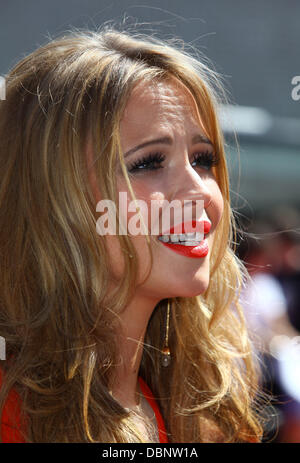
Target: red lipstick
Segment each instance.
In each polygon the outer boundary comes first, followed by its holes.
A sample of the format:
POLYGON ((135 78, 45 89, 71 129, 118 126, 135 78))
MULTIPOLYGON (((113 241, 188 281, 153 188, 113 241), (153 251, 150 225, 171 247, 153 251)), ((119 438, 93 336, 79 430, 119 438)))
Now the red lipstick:
POLYGON ((162 235, 181 234, 195 232, 203 233, 204 235, 209 233, 211 227, 211 223, 208 221, 204 220, 200 221, 193 220, 191 221, 185 222, 172 227, 168 230, 163 232, 162 235))
POLYGON ((186 233, 197 232, 204 235, 204 237, 200 243, 196 245, 188 246, 183 245, 176 243, 166 243, 159 240, 162 244, 170 249, 175 252, 184 256, 192 258, 201 258, 206 257, 209 251, 208 244, 205 238, 205 235, 208 234, 211 228, 211 223, 207 221, 190 221, 175 226, 170 228, 169 232, 164 232, 163 235, 182 234, 186 233))

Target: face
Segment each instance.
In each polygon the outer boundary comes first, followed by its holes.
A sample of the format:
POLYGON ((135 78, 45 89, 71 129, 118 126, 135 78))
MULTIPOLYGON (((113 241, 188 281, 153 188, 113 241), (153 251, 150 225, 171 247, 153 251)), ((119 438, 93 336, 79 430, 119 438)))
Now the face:
MULTIPOLYGON (((157 301, 169 297, 189 297, 201 294, 206 290, 209 282, 209 259, 217 225, 221 219, 223 208, 223 199, 214 174, 217 165, 217 155, 214 151, 213 141, 208 140, 196 114, 195 104, 190 94, 179 82, 140 83, 134 88, 125 110, 120 127, 121 144, 125 163, 136 198, 144 200, 148 207, 148 228, 150 234, 151 220, 151 200, 159 201, 166 200, 170 202, 175 199, 184 204, 184 200, 201 200, 205 203, 201 220, 208 220, 212 223, 210 231, 206 238, 209 250, 205 257, 193 258, 176 253, 155 237, 151 242, 153 257, 153 265, 148 278, 137 290, 137 295, 157 301)), ((116 279, 120 278, 125 269, 118 237, 106 235, 113 273, 116 279)), ((149 268, 150 260, 145 235, 130 236, 137 252, 140 266, 139 281, 143 280, 149 268)), ((132 200, 119 164, 116 169, 118 192, 127 192, 128 203, 132 200)), ((128 222, 135 213, 128 211, 128 222)))

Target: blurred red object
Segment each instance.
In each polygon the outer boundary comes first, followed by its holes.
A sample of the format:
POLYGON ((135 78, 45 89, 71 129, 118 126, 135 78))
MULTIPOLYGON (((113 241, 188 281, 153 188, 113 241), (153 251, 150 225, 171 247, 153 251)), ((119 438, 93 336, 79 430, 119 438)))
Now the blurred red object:
POLYGON ((289 416, 291 417, 287 417, 285 422, 280 431, 279 440, 280 443, 300 443, 300 418, 295 416, 289 416))

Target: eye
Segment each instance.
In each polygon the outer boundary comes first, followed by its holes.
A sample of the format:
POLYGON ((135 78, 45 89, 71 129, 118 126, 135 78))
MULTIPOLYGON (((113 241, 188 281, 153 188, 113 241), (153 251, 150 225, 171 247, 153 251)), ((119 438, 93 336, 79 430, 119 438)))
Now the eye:
POLYGON ((157 152, 153 153, 150 153, 147 155, 141 158, 128 166, 128 171, 131 173, 144 170, 156 170, 160 168, 162 168, 161 163, 165 160, 165 156, 161 153, 157 152))
POLYGON ((215 154, 212 152, 207 150, 207 151, 197 153, 194 155, 194 159, 191 166, 195 167, 199 166, 199 167, 203 168, 208 171, 214 166, 218 165, 219 161, 219 157, 215 154))

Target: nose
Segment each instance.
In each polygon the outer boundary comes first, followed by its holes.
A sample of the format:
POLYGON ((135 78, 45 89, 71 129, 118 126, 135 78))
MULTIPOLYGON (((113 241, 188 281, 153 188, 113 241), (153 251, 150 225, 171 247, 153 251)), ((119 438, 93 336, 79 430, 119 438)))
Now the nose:
POLYGON ((176 172, 175 180, 172 184, 171 196, 171 200, 175 199, 184 200, 202 200, 204 203, 204 210, 208 207, 212 200, 212 193, 206 181, 201 177, 201 173, 195 169, 189 162, 188 162, 183 165, 179 166, 176 172))

